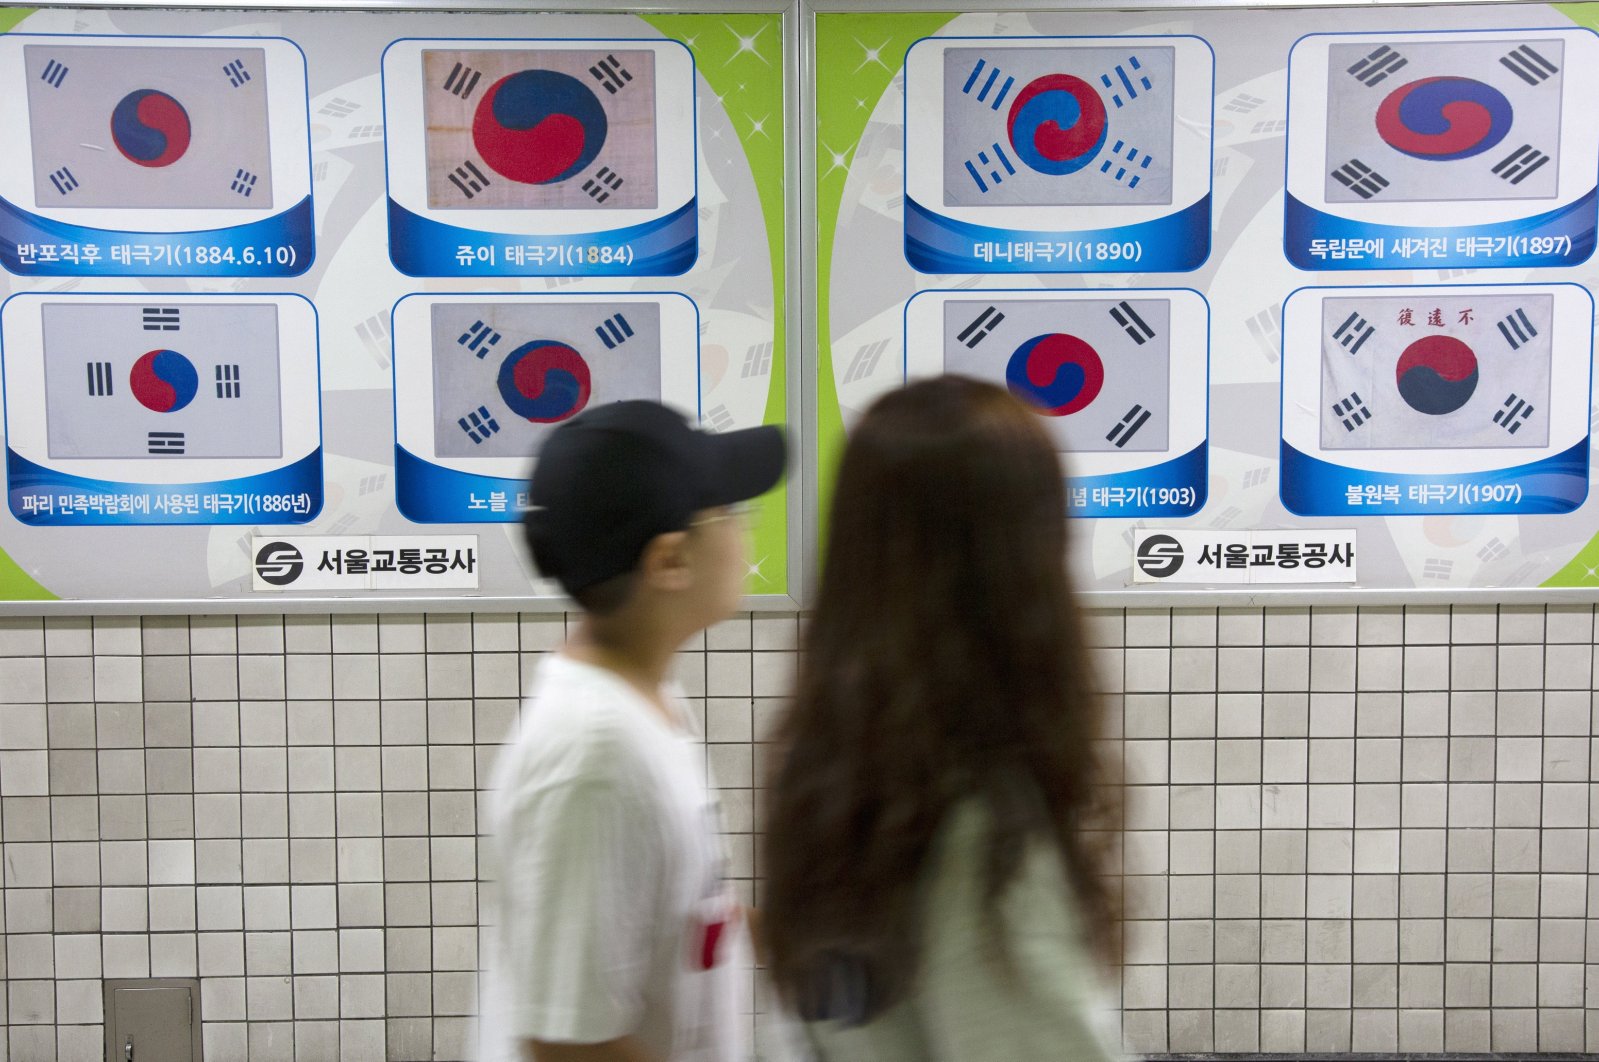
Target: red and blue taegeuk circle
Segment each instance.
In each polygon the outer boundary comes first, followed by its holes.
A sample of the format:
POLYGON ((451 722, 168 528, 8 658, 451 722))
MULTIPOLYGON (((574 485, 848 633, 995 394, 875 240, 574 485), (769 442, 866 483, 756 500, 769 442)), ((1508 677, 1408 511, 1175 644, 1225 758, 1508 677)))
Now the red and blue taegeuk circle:
POLYGON ((544 69, 527 69, 505 76, 493 84, 477 105, 472 128, 473 143, 484 161, 498 174, 517 183, 543 185, 564 181, 582 171, 597 157, 607 138, 608 122, 604 108, 591 88, 566 73, 544 69))
POLYGON ((574 416, 586 406, 591 394, 592 381, 588 365, 575 349, 558 341, 540 339, 523 344, 511 352, 502 363, 498 376, 498 389, 505 403, 514 413, 533 423, 556 423, 574 416))
POLYGON ((1398 389, 1405 403, 1420 413, 1431 415, 1443 415, 1455 412, 1470 400, 1478 384, 1478 361, 1470 346, 1457 338, 1442 334, 1426 336, 1412 343, 1402 352, 1395 369, 1398 389))
POLYGON ((175 98, 161 91, 150 89, 139 89, 125 95, 113 110, 110 123, 113 142, 123 156, 138 165, 155 168, 171 165, 184 155, 191 141, 192 129, 187 111, 175 98))
POLYGON ((157 349, 146 352, 133 364, 129 379, 130 389, 136 400, 148 409, 160 413, 176 412, 186 407, 195 397, 198 391, 199 377, 194 365, 184 354, 168 349, 157 349))
POLYGON ((1104 104, 1092 86, 1082 79, 1067 74, 1049 74, 1033 80, 1021 90, 1013 101, 1007 120, 1008 139, 1019 158, 1032 169, 1049 175, 1065 175, 1086 167, 1099 152, 1107 137, 1107 117, 1104 104))
POLYGON ((1036 407, 1039 412, 1051 416, 1064 416, 1076 413, 1088 407, 1100 393, 1104 382, 1103 362, 1095 349, 1086 341, 1067 333, 1049 333, 1031 338, 1015 349, 1006 366, 1006 383, 1012 394, 1036 407))
POLYGON ((1489 150, 1506 138, 1514 117, 1514 109, 1508 98, 1495 87, 1474 79, 1456 76, 1422 78, 1394 89, 1379 105, 1375 118, 1377 131, 1385 143, 1408 156, 1429 161, 1450 161, 1471 157, 1489 150))

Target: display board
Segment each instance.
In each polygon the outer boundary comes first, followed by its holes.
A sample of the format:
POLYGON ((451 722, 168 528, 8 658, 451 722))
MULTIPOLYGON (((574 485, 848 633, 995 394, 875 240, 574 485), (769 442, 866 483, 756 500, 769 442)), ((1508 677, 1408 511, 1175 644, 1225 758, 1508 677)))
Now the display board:
POLYGON ((1599 501, 1590 492, 1598 128, 1588 106, 1599 86, 1599 4, 1449 6, 1446 31, 1436 7, 1107 11, 862 12, 820 2, 814 18, 818 509, 823 521, 839 454, 852 424, 876 398, 912 379, 951 371, 994 381, 1031 404, 1062 454, 1081 586, 1102 592, 1354 590, 1396 592, 1599 587, 1599 501))
MULTIPOLYGON (((554 587, 536 580, 520 538, 527 477, 550 430, 587 407, 628 398, 659 399, 714 431, 801 422, 790 313, 793 136, 794 15, 774 4, 746 13, 627 14, 590 6, 580 13, 0 9, 0 123, 11 149, 0 161, 0 373, 4 386, 6 504, 0 516, 0 600, 13 608, 127 606, 191 610, 433 606, 559 606, 554 587)), ((785 486, 757 502, 748 590, 755 603, 794 604, 800 493, 785 486)))

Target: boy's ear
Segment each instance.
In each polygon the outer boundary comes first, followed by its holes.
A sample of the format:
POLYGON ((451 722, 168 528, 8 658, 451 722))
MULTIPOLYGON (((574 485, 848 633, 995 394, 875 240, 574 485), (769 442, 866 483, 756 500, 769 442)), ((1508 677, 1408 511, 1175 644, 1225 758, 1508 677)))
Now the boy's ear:
POLYGON ((661 534, 650 540, 640 557, 638 570, 645 585, 661 591, 680 591, 688 588, 692 583, 692 573, 687 550, 688 534, 684 530, 661 534))

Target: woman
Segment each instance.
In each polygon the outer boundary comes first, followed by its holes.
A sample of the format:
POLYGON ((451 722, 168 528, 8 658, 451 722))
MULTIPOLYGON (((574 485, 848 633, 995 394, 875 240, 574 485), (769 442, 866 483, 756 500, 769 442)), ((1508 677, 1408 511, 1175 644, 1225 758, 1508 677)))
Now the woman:
POLYGON ((769 970, 781 1001, 800 1018, 812 1053, 831 1062, 1096 1060, 1114 1057, 1097 962, 1114 963, 1119 935, 1108 863, 1116 845, 1117 793, 1095 759, 1100 705, 1065 568, 1066 506, 1060 461, 1038 415, 999 388, 960 377, 941 377, 909 386, 878 401, 853 431, 838 478, 821 587, 801 658, 793 703, 781 724, 770 792, 763 916, 769 970))

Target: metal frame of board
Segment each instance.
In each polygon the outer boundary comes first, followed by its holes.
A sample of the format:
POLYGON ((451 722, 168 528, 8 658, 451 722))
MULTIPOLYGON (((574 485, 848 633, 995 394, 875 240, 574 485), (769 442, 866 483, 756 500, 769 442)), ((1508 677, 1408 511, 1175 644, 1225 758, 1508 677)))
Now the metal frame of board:
MULTIPOLYGON (((58 9, 255 10, 354 12, 513 14, 701 14, 772 13, 782 15, 785 177, 784 315, 775 325, 787 350, 785 371, 791 463, 786 496, 788 594, 747 595, 740 607, 757 612, 798 609, 811 567, 805 483, 809 481, 808 449, 811 444, 805 405, 814 359, 808 351, 803 304, 803 253, 795 234, 800 222, 801 190, 804 186, 801 152, 801 70, 806 52, 801 8, 797 0, 705 0, 689 5, 659 0, 626 3, 585 0, 545 3, 516 0, 242 0, 225 4, 172 0, 125 0, 115 3, 81 0, 31 4, 0 0, 0 8, 58 9)), ((209 599, 0 601, 0 615, 118 614, 325 613, 523 611, 560 611, 571 607, 564 598, 529 596, 304 596, 289 598, 265 595, 209 599)))
MULTIPOLYGON (((1084 604, 1094 608, 1252 607, 1490 604, 1587 604, 1599 601, 1599 589, 1539 587, 1412 589, 1342 587, 1273 589, 1216 586, 1175 589, 1083 591, 1084 604)), ((1476 7, 1532 6, 1523 0, 1428 0, 1424 3, 1398 3, 1391 0, 1260 0, 1140 0, 1134 3, 1065 3, 1046 0, 1002 0, 995 2, 944 0, 802 0, 805 92, 801 111, 802 157, 808 162, 817 156, 815 88, 816 84, 815 21, 816 14, 926 12, 1050 12, 1223 11, 1254 8, 1284 9, 1476 7)), ((805 175, 801 212, 806 284, 803 293, 806 329, 814 329, 818 311, 816 281, 818 264, 817 183, 813 165, 805 175)), ((819 494, 815 452, 807 454, 806 509, 807 592, 814 587, 817 576, 819 494)), ((814 413, 818 381, 815 339, 806 346, 813 363, 806 377, 805 409, 814 422, 806 428, 815 436, 814 413)))

